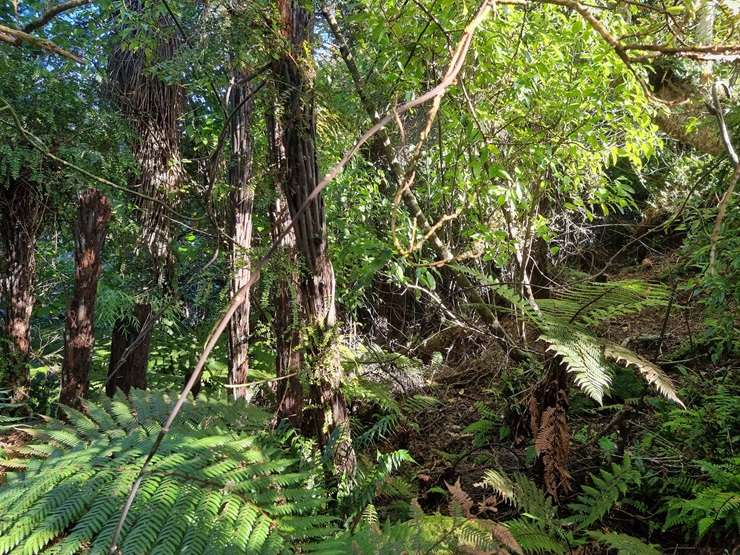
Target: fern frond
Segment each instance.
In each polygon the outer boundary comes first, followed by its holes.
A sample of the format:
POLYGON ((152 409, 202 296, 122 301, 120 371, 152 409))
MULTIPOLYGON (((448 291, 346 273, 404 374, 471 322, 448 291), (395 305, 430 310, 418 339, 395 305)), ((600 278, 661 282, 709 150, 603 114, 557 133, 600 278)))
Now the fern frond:
POLYGON ((591 474, 592 485, 582 485, 582 493, 578 497, 576 502, 569 505, 570 509, 574 511, 574 521, 581 530, 602 519, 627 492, 631 486, 639 484, 641 479, 640 473, 633 468, 629 456, 625 456, 622 465, 612 463, 611 472, 601 469, 598 475, 591 474))
POLYGON ((610 342, 605 344, 604 351, 604 355, 608 360, 612 360, 617 363, 622 362, 627 366, 636 367, 643 376, 649 385, 653 385, 658 391, 662 395, 678 404, 685 409, 685 405, 678 397, 674 386, 671 379, 661 368, 630 350, 622 346, 610 342))
POLYGON ((617 550, 617 555, 661 555, 661 551, 651 544, 647 544, 632 536, 625 534, 612 532, 606 533, 595 531, 591 531, 587 534, 600 543, 608 546, 612 549, 617 550))
MULTIPOLYGON (((312 466, 270 434, 220 431, 219 407, 228 412, 231 402, 211 400, 184 405, 182 416, 162 443, 147 472, 123 528, 119 548, 123 554, 155 553, 159 554, 220 552, 277 553, 287 549, 288 542, 335 533, 332 520, 318 514, 326 505, 324 492, 314 485, 321 468, 312 466), (202 407, 215 412, 204 418, 202 407)), ((170 405, 171 397, 165 394, 133 392, 131 402, 120 396, 100 404, 85 402, 86 414, 67 408, 68 424, 51 421, 31 432, 48 447, 32 443, 23 447, 24 454, 44 457, 28 460, 27 471, 8 474, 0 489, 0 553, 36 554, 52 545, 54 554, 86 553, 103 555, 109 551, 122 505, 159 430, 161 420, 170 405)), ((393 453, 384 464, 395 469, 405 455, 393 453)))
POLYGON ((563 554, 567 552, 568 548, 536 522, 521 518, 508 521, 505 524, 509 529, 525 553, 530 554, 544 555, 549 554, 563 554))

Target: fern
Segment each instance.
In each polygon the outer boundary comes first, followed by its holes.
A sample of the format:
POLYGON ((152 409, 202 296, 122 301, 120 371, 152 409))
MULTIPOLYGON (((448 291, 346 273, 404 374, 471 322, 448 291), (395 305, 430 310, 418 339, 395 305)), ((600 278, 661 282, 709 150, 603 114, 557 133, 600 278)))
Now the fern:
POLYGON ((612 472, 601 469, 598 475, 591 474, 592 485, 582 485, 582 493, 578 497, 576 502, 569 505, 570 510, 574 511, 573 520, 579 528, 584 529, 601 520, 626 494, 631 486, 639 484, 641 479, 640 473, 633 468, 629 456, 625 456, 622 465, 612 463, 611 468, 612 472))
MULTIPOLYGON (((334 533, 330 518, 316 514, 325 507, 325 494, 316 486, 318 467, 301 463, 301 456, 262 431, 269 416, 241 402, 234 403, 203 397, 186 405, 177 424, 165 438, 143 481, 140 492, 128 516, 119 545, 124 554, 203 552, 265 553, 279 552, 291 544, 334 533), (228 431, 226 424, 233 410, 242 415, 228 431)), ((7 481, 0 488, 0 553, 36 554, 52 545, 54 553, 108 553, 121 507, 173 401, 170 395, 133 391, 130 402, 121 396, 100 403, 84 402, 87 414, 64 407, 67 423, 53 420, 30 431, 39 444, 28 444, 12 455, 30 458, 0 460, 0 467, 8 468, 7 481)))
POLYGON ((565 553, 569 550, 562 542, 555 538, 553 533, 547 530, 541 523, 527 519, 522 518, 509 521, 505 523, 526 554, 560 554, 565 553))
POLYGON ((643 542, 632 536, 625 534, 611 532, 605 533, 594 531, 588 534, 599 543, 604 544, 617 551, 617 555, 661 555, 661 551, 654 546, 643 542))
POLYGON ((511 288, 473 270, 458 267, 461 271, 472 274, 509 302, 540 330, 540 339, 548 343, 548 349, 559 355, 566 364, 576 383, 585 393, 601 404, 612 380, 611 363, 623 363, 629 367, 635 367, 650 385, 654 386, 660 394, 682 406, 671 380, 659 367, 626 348, 594 335, 594 327, 613 318, 639 312, 647 308, 667 305, 670 298, 670 291, 664 285, 637 280, 626 280, 604 283, 580 283, 558 292, 550 299, 540 299, 535 306, 511 288))
POLYGON ((668 503, 666 520, 664 530, 678 526, 695 529, 698 538, 702 538, 712 529, 723 528, 735 531, 740 530, 740 457, 736 457, 724 465, 718 465, 701 461, 700 466, 707 473, 709 481, 696 484, 693 488, 691 499, 677 498, 671 499, 668 503))
POLYGON ((517 554, 523 553, 521 548, 509 529, 495 522, 437 515, 425 515, 417 511, 411 520, 395 524, 387 524, 381 528, 375 525, 368 525, 360 528, 354 533, 344 533, 336 537, 314 544, 305 546, 305 552, 323 555, 344 555, 350 553, 357 555, 382 555, 390 553, 453 555, 460 553, 486 553, 491 552, 517 554))

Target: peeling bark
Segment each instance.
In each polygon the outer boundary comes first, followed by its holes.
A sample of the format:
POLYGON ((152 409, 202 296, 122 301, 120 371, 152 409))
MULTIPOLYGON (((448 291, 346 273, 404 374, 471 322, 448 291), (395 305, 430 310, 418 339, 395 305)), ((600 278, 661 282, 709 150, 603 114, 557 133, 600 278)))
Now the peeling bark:
POLYGON ((80 399, 86 396, 89 385, 89 373, 92 350, 94 343, 94 318, 98 279, 101 266, 101 259, 107 224, 111 217, 111 206, 107 198, 97 190, 91 189, 80 194, 77 222, 75 226, 75 290, 67 314, 64 353, 62 370, 60 402, 70 406, 78 406, 80 399))

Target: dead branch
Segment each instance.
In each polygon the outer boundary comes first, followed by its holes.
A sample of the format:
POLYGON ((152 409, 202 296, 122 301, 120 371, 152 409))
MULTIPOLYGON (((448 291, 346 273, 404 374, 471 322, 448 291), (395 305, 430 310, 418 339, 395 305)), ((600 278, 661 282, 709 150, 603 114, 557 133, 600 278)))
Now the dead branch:
POLYGON ((740 161, 737 153, 733 145, 728 131, 719 97, 720 82, 715 82, 712 88, 712 99, 718 122, 723 143, 727 152, 728 156, 734 167, 734 170, 728 187, 721 199, 718 205, 718 213, 712 231, 710 241, 710 253, 708 271, 710 274, 716 272, 716 262, 717 246, 720 236, 722 222, 726 216, 727 208, 731 201, 736 186, 740 177, 740 161))

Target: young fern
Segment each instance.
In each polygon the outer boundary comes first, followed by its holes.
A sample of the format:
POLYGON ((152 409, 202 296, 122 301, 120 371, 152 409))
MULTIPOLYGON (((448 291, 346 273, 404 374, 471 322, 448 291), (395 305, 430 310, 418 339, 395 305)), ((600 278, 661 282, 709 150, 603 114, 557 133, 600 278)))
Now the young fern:
MULTIPOLYGON (((127 519, 118 547, 123 554, 230 553, 277 553, 295 544, 334 533, 332 518, 318 515, 326 503, 324 492, 316 486, 319 466, 303 465, 300 456, 263 431, 268 415, 242 402, 223 401, 202 396, 186 405, 180 418, 158 450, 127 519), (236 426, 225 429, 232 410, 241 414, 236 426)), ((133 390, 130 402, 121 396, 96 404, 86 400, 84 404, 87 414, 64 407, 67 423, 53 420, 29 432, 42 445, 28 444, 11 458, 0 460, 0 466, 8 469, 7 480, 0 488, 0 554, 13 553, 34 555, 43 551, 62 555, 83 552, 107 554, 124 500, 172 402, 172 396, 133 390)))

